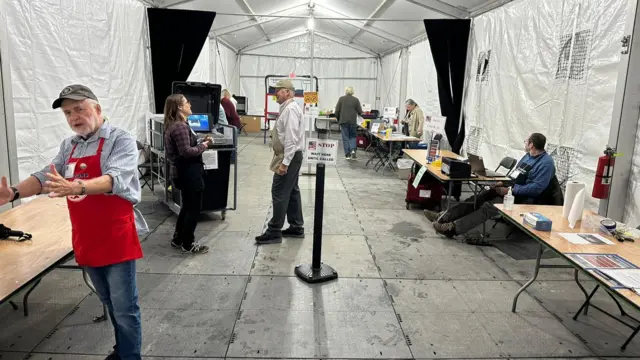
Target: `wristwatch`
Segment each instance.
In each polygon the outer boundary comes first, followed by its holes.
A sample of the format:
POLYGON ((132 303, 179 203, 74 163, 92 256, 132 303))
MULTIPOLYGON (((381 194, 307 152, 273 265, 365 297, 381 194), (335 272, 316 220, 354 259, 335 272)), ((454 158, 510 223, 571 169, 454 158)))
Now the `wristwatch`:
POLYGON ((77 179, 77 183, 81 185, 82 186, 81 193, 79 194, 80 196, 85 195, 86 195, 86 187, 84 183, 82 181, 78 180, 77 179))
POLYGON ((20 194, 17 188, 13 187, 10 187, 13 192, 14 192, 14 196, 11 202, 13 202, 19 199, 20 198, 20 194))

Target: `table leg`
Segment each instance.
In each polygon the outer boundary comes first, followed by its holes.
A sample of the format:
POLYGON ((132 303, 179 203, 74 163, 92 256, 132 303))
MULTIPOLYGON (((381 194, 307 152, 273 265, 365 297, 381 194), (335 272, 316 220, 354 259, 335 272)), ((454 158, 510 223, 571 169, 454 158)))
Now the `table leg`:
MULTIPOLYGON (((574 277, 575 281, 580 289, 583 293, 588 300, 589 294, 579 281, 579 273, 578 269, 574 268, 574 277)), ((587 315, 588 309, 588 302, 587 304, 584 308, 584 314, 587 315)))
POLYGON ((621 351, 625 351, 627 346, 631 341, 638 333, 640 330, 640 326, 636 327, 632 334, 630 336, 621 347, 621 351))
POLYGON ((450 180, 448 184, 447 202, 447 211, 451 210, 450 209, 451 201, 451 195, 453 191, 453 181, 450 180))
MULTIPOLYGON (((85 283, 96 296, 98 296, 97 292, 94 286, 91 282, 88 275, 84 269, 83 267, 82 271, 83 275, 83 279, 85 283)), ((107 309, 105 305, 103 303, 103 315, 95 317, 92 322, 99 322, 106 321, 108 317, 107 313, 107 309)))
POLYGON ((585 301, 575 315, 574 314, 573 320, 577 320, 577 319, 579 315, 582 311, 584 309, 586 315, 586 310, 589 304, 591 299, 595 294, 599 288, 600 286, 601 285, 596 285, 596 286, 591 293, 590 293, 585 301))
POLYGON ((41 279, 38 279, 34 284, 25 294, 23 298, 23 310, 25 318, 27 316, 28 316, 29 313, 28 308, 28 298, 32 291, 38 286, 41 281, 41 279))
POLYGON ((540 267, 541 257, 543 253, 544 249, 543 245, 539 243, 539 248, 536 260, 536 263, 533 277, 518 290, 513 300, 512 307, 512 312, 516 313, 517 302, 518 298, 522 292, 528 288, 536 279, 538 275, 540 267))

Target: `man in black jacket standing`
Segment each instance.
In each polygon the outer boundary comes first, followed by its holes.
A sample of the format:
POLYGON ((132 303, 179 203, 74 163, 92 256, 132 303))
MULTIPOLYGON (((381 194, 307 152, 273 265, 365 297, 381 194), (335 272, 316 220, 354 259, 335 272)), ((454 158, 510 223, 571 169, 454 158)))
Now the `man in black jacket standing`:
POLYGON ((346 158, 347 160, 356 159, 356 143, 357 121, 357 117, 363 113, 359 99, 354 96, 354 89, 351 87, 347 87, 345 91, 345 95, 339 98, 338 102, 335 108, 335 114, 341 128, 342 139, 346 158))

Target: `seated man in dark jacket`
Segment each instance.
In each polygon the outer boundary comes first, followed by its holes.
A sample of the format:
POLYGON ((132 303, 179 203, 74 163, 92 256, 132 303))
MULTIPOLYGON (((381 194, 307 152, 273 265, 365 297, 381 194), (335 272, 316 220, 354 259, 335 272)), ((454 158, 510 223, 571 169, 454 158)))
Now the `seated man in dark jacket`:
MULTIPOLYGON (((525 150, 527 154, 520 160, 515 169, 509 176, 513 181, 512 192, 516 204, 533 204, 540 203, 541 198, 551 184, 557 183, 555 176, 555 167, 553 159, 544 149, 546 144, 546 136, 534 132, 525 142, 525 150)), ((488 219, 498 214, 493 204, 502 202, 509 189, 502 183, 497 183, 490 189, 482 192, 475 196, 465 200, 446 212, 438 213, 425 210, 425 217, 434 223, 434 227, 437 232, 448 236, 460 235, 466 233, 488 219), (479 209, 474 209, 474 203, 478 205, 479 209)))

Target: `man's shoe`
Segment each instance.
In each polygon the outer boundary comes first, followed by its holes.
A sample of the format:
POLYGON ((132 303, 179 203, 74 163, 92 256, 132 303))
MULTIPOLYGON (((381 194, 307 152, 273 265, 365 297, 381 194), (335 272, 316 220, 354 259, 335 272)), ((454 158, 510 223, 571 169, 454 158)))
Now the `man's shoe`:
POLYGON ((203 245, 198 244, 200 243, 194 242, 189 249, 188 249, 183 246, 182 247, 182 252, 186 254, 203 254, 208 252, 210 247, 203 245))
POLYGON ((352 150, 351 153, 351 159, 353 160, 357 159, 356 152, 356 150, 352 150))
POLYGON ((258 245, 270 244, 281 243, 282 241, 282 235, 277 235, 272 233, 266 232, 265 233, 261 235, 256 237, 255 240, 258 245))
POLYGON ((444 213, 444 211, 438 212, 433 211, 424 209, 424 215, 427 219, 428 221, 433 223, 438 221, 444 213))
POLYGON ((445 223, 440 223, 434 222, 433 225, 434 229, 440 234, 444 235, 450 238, 452 238, 456 235, 455 230, 455 223, 451 222, 445 223))
POLYGON ((349 153, 345 155, 345 159, 347 160, 351 160, 351 153, 349 153))
POLYGON ((294 228, 290 227, 287 229, 282 231, 282 237, 293 238, 303 238, 305 237, 304 228, 294 228))
POLYGON ((175 239, 172 239, 171 242, 171 247, 177 249, 178 249, 182 248, 182 244, 177 241, 179 240, 175 239))
POLYGON ((121 358, 115 350, 111 350, 109 354, 105 359, 106 360, 121 360, 121 358))

